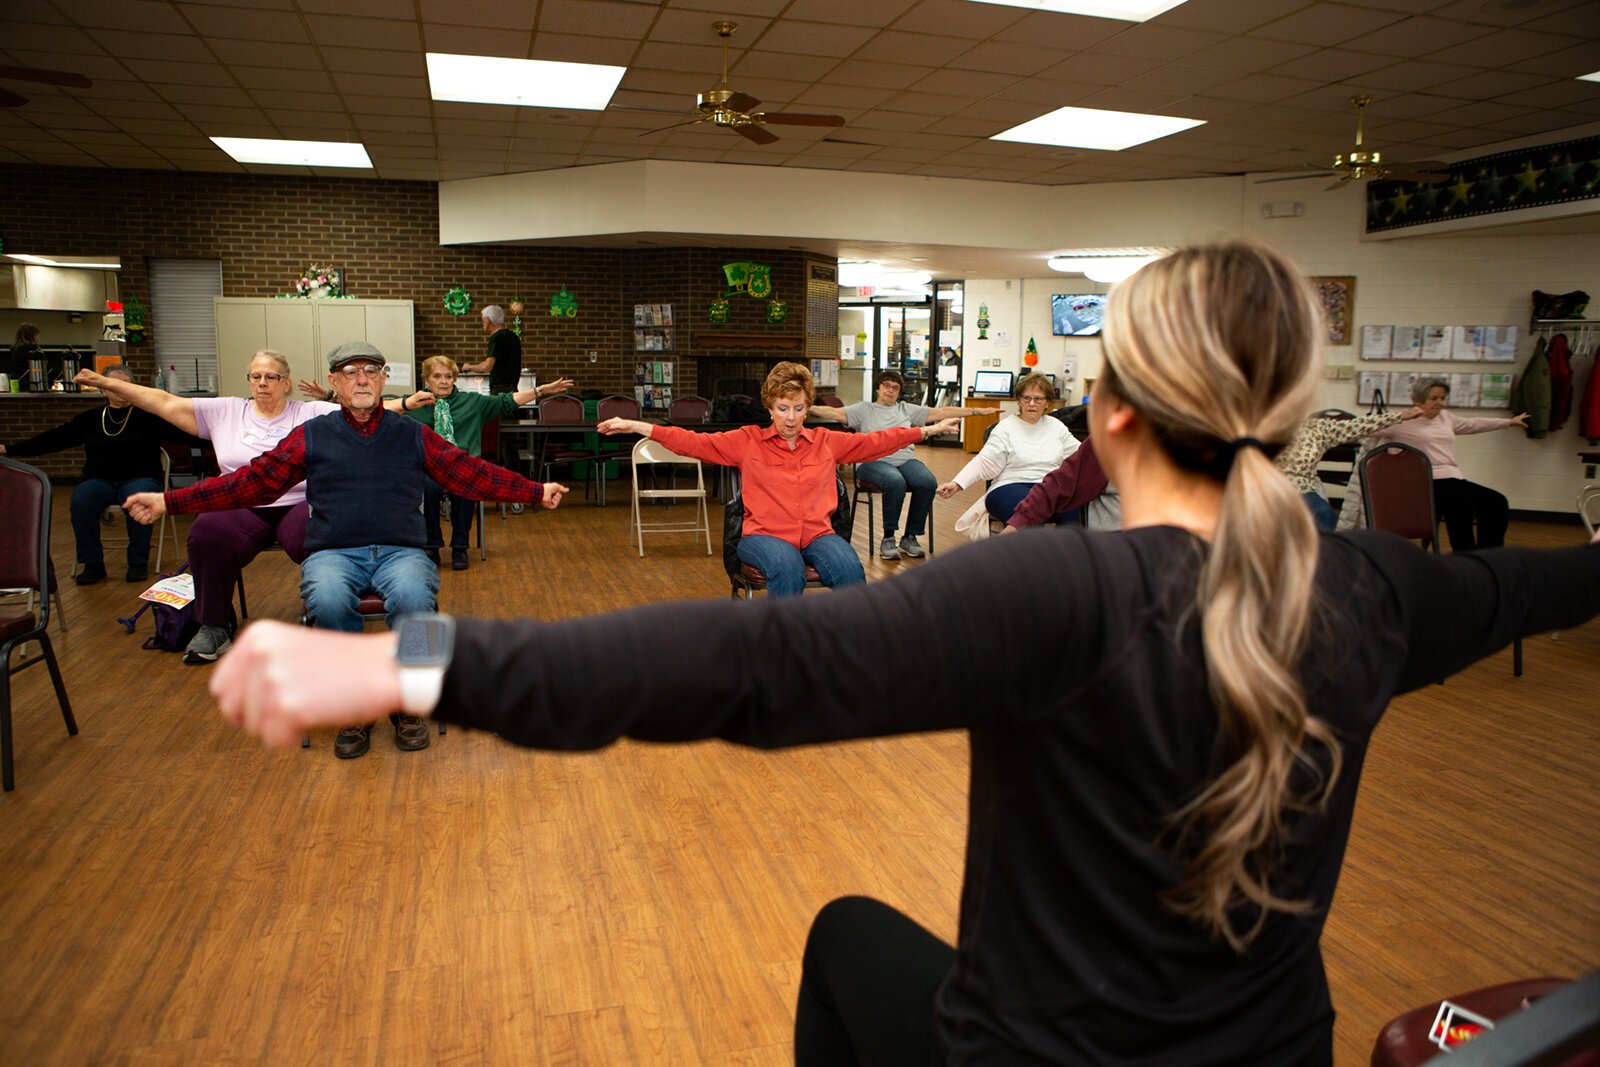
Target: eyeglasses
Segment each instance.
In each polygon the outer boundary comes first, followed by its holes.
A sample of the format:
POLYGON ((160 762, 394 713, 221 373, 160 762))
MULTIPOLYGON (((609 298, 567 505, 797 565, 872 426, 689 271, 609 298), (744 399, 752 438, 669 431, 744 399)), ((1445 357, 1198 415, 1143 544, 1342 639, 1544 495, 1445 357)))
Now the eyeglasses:
POLYGON ((247 379, 253 383, 274 383, 286 380, 288 376, 275 373, 258 373, 247 373, 247 379))
POLYGON ((366 364, 351 364, 339 368, 339 373, 348 380, 354 380, 363 374, 367 377, 373 379, 385 376, 387 369, 383 366, 374 366, 366 364))
POLYGON ((1019 398, 1019 403, 1026 404, 1043 404, 1048 402, 1046 396, 1026 395, 1019 398))

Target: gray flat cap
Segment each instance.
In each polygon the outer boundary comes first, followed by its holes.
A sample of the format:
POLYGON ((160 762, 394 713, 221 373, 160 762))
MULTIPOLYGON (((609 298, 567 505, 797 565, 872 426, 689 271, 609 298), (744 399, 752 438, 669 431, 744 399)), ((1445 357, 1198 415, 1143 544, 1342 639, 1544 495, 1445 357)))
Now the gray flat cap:
POLYGON ((381 365, 386 365, 386 359, 379 349, 367 341, 351 341, 342 344, 331 350, 328 355, 328 364, 330 373, 347 363, 359 360, 371 362, 381 365))

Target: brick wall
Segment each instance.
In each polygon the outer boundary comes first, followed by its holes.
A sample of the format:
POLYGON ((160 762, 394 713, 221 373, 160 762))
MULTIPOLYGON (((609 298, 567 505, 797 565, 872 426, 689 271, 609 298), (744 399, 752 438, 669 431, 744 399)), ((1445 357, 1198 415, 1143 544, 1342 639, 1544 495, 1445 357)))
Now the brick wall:
MULTIPOLYGON (((632 310, 634 303, 672 303, 675 315, 677 396, 703 389, 697 375, 700 358, 768 363, 780 357, 758 348, 709 356, 691 346, 692 334, 716 331, 748 335, 805 333, 803 253, 787 250, 670 248, 616 249, 539 246, 440 246, 434 183, 347 179, 44 167, 14 168, 7 173, 7 195, 0 199, 0 231, 8 249, 73 254, 119 254, 123 265, 119 280, 122 296, 150 299, 146 258, 217 258, 222 261, 224 292, 230 296, 270 296, 291 291, 293 282, 310 262, 339 266, 349 296, 413 300, 418 360, 434 354, 480 359, 485 342, 477 309, 522 295, 524 360, 544 379, 564 374, 576 378, 581 388, 632 393, 634 362, 632 310), (789 302, 790 320, 779 326, 765 323, 765 301, 734 297, 729 325, 713 327, 706 322, 706 305, 723 290, 721 264, 738 258, 771 264, 776 296, 789 302), (575 294, 580 308, 577 318, 551 318, 548 298, 563 286, 575 294), (443 295, 458 284, 472 294, 475 309, 461 318, 444 311, 443 295)), ((141 379, 153 373, 153 348, 129 345, 127 359, 141 379)), ((0 441, 14 435, 0 407, 0 441)), ((152 308, 152 331, 160 331, 160 308, 152 308)))

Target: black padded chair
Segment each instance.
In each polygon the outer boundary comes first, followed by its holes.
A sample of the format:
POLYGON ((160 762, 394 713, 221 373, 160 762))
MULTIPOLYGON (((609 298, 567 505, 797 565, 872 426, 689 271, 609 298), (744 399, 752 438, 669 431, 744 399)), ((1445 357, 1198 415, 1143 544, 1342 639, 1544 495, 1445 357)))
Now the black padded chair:
POLYGON ((43 660, 48 667, 68 735, 79 733, 48 631, 51 572, 49 546, 52 497, 50 480, 42 470, 0 457, 0 513, 8 517, 0 526, 0 588, 28 591, 37 594, 38 612, 33 611, 31 596, 27 610, 0 612, 0 660, 6 668, 0 691, 0 774, 5 792, 14 789, 10 676, 43 660), (38 640, 41 653, 12 663, 10 658, 19 645, 38 640))
MULTIPOLYGON (((724 537, 723 552, 725 569, 731 581, 731 599, 751 599, 757 591, 767 589, 767 577, 760 569, 738 558, 737 549, 741 539, 745 511, 742 499, 742 485, 736 470, 733 475, 732 488, 724 510, 724 537)), ((851 499, 842 479, 836 478, 837 506, 831 521, 835 533, 848 541, 852 518, 851 499)), ((805 588, 826 588, 817 572, 808 565, 805 569, 805 588)))

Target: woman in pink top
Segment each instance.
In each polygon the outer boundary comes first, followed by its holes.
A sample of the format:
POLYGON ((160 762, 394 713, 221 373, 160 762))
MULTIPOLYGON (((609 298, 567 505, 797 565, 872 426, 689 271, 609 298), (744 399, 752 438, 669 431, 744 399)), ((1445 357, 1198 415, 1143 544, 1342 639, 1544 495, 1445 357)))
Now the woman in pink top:
POLYGON ((746 516, 737 554, 741 560, 760 569, 767 576, 769 596, 798 595, 805 587, 804 567, 811 565, 829 588, 865 583, 864 571, 852 546, 832 531, 831 518, 837 503, 835 473, 837 464, 870 461, 959 426, 956 418, 920 427, 893 428, 865 434, 842 433, 804 425, 815 395, 811 372, 799 363, 777 363, 763 384, 760 399, 773 418, 770 427, 750 426, 719 433, 700 433, 681 428, 618 418, 599 423, 597 430, 605 434, 630 433, 656 439, 677 454, 740 469, 746 516))
POLYGON ((1435 513, 1445 522, 1453 552, 1503 546, 1510 511, 1505 495, 1466 479, 1456 460, 1454 439, 1457 434, 1474 434, 1527 425, 1527 412, 1511 418, 1460 418, 1444 408, 1450 387, 1444 376, 1419 377, 1412 388, 1412 398, 1421 410, 1421 416, 1382 430, 1374 435, 1379 441, 1401 443, 1415 447, 1427 454, 1432 464, 1435 513))
MULTIPOLYGON (((82 370, 75 380, 122 398, 185 431, 213 442, 221 473, 228 474, 277 445, 296 426, 314 417, 340 410, 338 404, 290 400, 292 381, 288 360, 275 350, 263 349, 254 353, 247 371, 251 397, 187 397, 82 370)), ((195 580, 194 618, 200 626, 185 652, 185 664, 213 663, 230 645, 231 593, 245 566, 276 541, 297 564, 303 560, 308 509, 303 482, 266 507, 199 514, 191 524, 187 540, 191 573, 195 580)), ((433 402, 429 393, 410 398, 411 406, 433 402)), ((389 401, 388 406, 397 411, 403 401, 389 401)))

